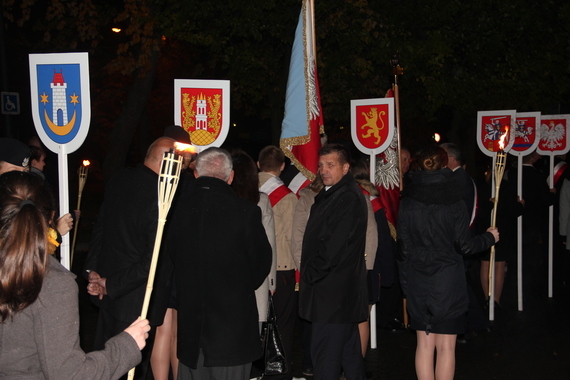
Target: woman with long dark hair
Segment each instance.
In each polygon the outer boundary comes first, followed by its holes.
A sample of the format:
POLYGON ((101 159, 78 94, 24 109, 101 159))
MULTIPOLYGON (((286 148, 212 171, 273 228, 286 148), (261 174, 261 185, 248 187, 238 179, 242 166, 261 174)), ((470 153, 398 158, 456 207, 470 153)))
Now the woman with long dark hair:
POLYGON ((499 240, 498 229, 490 228, 482 235, 472 236, 469 227, 470 219, 460 186, 455 180, 452 171, 447 168, 447 154, 442 148, 434 146, 423 149, 416 158, 420 170, 411 172, 404 191, 399 211, 397 232, 400 245, 400 256, 398 260, 402 289, 406 297, 412 328, 417 333, 416 372, 419 380, 449 380, 454 378, 456 335, 464 333, 466 313, 469 303, 463 260, 463 256, 483 251, 499 240), (437 358, 434 370, 434 356, 437 351, 437 358))
POLYGON ((237 149, 230 151, 233 165, 234 177, 231 186, 240 198, 248 200, 260 207, 262 214, 262 222, 268 239, 272 248, 273 256, 270 273, 264 282, 255 292, 260 324, 267 320, 268 304, 268 295, 274 293, 276 288, 276 265, 277 263, 275 245, 275 237, 274 218, 272 208, 268 196, 259 191, 259 185, 258 170, 255 161, 247 153, 242 150, 237 149))
POLYGON ((79 335, 78 290, 73 275, 49 254, 50 239, 49 234, 54 213, 53 199, 38 176, 29 173, 13 171, 0 176, 0 379, 117 379, 141 360, 140 350, 144 347, 149 328, 148 320, 137 320, 122 333, 108 341, 104 350, 85 354, 79 346, 79 335))

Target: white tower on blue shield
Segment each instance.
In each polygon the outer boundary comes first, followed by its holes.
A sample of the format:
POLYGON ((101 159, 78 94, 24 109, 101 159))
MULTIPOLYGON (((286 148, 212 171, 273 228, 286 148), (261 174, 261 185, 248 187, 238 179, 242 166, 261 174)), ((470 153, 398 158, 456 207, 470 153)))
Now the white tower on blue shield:
POLYGON ((52 94, 52 110, 53 108, 52 119, 53 123, 59 126, 63 126, 68 123, 67 104, 67 97, 66 93, 67 87, 67 83, 65 83, 62 72, 54 72, 54 76, 53 80, 51 84, 52 94))

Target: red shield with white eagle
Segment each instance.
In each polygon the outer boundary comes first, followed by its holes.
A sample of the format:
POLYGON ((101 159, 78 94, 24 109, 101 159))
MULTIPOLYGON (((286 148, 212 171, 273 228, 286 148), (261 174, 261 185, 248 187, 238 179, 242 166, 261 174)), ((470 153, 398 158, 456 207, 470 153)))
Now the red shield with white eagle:
POLYGON ((565 154, 570 149, 568 132, 568 128, 570 115, 544 115, 541 117, 540 130, 540 139, 537 150, 540 154, 547 155, 565 154))
POLYGON ((378 154, 387 149, 391 143, 395 128, 393 114, 393 98, 381 98, 379 99, 351 100, 352 137, 355 144, 362 152, 367 153, 373 152, 378 154))
POLYGON ((210 146, 214 146, 219 147, 224 141, 227 135, 229 127, 229 81, 181 80, 175 80, 175 123, 181 126, 189 133, 192 144, 203 149, 210 146))

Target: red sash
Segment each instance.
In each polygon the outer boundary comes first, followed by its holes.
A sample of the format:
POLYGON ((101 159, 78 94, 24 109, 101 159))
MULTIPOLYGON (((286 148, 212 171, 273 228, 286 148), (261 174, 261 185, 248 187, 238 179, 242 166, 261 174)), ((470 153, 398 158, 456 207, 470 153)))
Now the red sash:
POLYGON ((272 208, 273 207, 288 194, 293 192, 289 189, 289 188, 284 185, 281 185, 278 187, 269 194, 268 195, 272 208))

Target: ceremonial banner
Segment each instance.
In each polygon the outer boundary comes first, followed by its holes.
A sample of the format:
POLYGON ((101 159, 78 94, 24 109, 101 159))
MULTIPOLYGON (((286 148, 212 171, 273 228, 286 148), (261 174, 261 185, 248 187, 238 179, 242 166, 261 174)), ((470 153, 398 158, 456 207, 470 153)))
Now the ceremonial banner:
POLYGON ((542 155, 548 155, 550 156, 566 154, 570 149, 570 136, 568 133, 570 115, 541 115, 540 134, 540 141, 536 151, 542 155))
POLYGON ((59 153, 61 145, 66 145, 66 153, 72 153, 82 145, 88 133, 90 121, 90 95, 88 57, 88 53, 65 53, 61 54, 29 54, 32 114, 37 133, 46 147, 55 153, 59 153))
POLYGON ((189 80, 175 79, 174 90, 174 124, 180 126, 189 133, 191 142, 198 150, 202 151, 211 146, 220 147, 225 140, 229 131, 230 111, 230 82, 226 80, 189 80))
POLYGON ((502 136, 507 133, 504 150, 506 153, 510 150, 514 142, 514 127, 516 116, 516 110, 502 110, 498 111, 479 111, 477 114, 477 143, 482 152, 486 155, 492 157, 501 149, 499 143, 502 136))
POLYGON ((528 112, 526 113, 516 113, 516 122, 514 132, 514 143, 512 148, 509 153, 516 156, 525 156, 535 151, 538 146, 540 139, 539 134, 540 128, 541 112, 528 112))
POLYGON ((365 154, 376 155, 386 150, 389 146, 395 133, 394 102, 394 98, 379 98, 375 99, 351 100, 351 133, 353 142, 358 149, 365 154))
MULTIPOLYGON (((67 154, 74 152, 82 145, 88 133, 91 118, 88 53, 61 53, 59 54, 30 54, 29 58, 32 116, 37 133, 45 146, 58 155, 59 211, 61 216, 67 214, 69 209, 68 167, 67 154)), ((60 246, 61 264, 69 270, 71 266, 70 257, 69 234, 62 236, 62 242, 60 246)))
POLYGON ((280 147, 300 172, 289 186, 293 192, 297 193, 301 189, 306 186, 314 179, 318 169, 318 151, 321 147, 320 134, 324 132, 323 117, 319 90, 316 60, 313 11, 309 0, 304 0, 295 34, 295 39, 293 45, 286 93, 285 112, 282 128, 280 143, 280 147))

